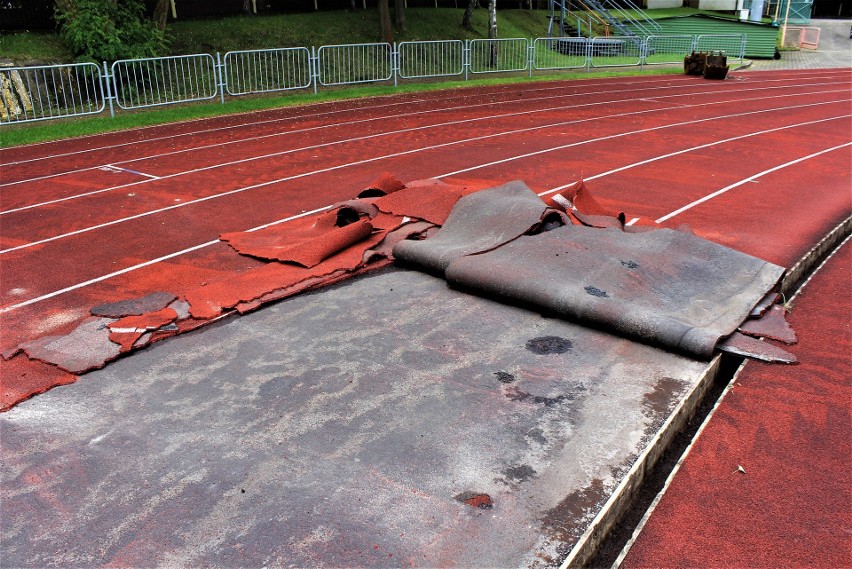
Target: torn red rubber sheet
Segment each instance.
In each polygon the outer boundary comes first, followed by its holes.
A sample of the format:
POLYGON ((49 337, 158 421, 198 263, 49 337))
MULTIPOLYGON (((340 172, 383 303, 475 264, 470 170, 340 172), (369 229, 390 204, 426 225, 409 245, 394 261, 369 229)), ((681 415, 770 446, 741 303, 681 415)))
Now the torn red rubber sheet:
POLYGON ((336 226, 338 216, 336 212, 325 212, 314 218, 304 218, 287 225, 277 225, 255 232, 226 233, 220 236, 221 241, 225 241, 239 253, 261 259, 294 263, 306 268, 314 267, 330 257, 365 239, 373 233, 373 226, 369 221, 360 220, 341 227, 336 226))
POLYGON ((25 342, 3 354, 3 378, 0 401, 3 409, 54 386, 75 381, 78 374, 102 367, 115 358, 164 338, 201 327, 228 311, 243 313, 256 309, 265 303, 322 287, 389 264, 393 245, 401 240, 425 234, 436 225, 424 221, 406 222, 405 217, 440 219, 434 212, 449 211, 463 190, 443 184, 447 191, 433 191, 440 182, 413 183, 411 191, 392 201, 392 209, 407 213, 382 212, 375 204, 378 196, 391 196, 405 189, 405 185, 390 174, 382 174, 365 192, 373 196, 335 204, 327 211, 287 223, 276 224, 259 231, 230 233, 222 236, 238 254, 270 262, 258 262, 253 268, 206 283, 180 293, 159 291, 139 297, 97 305, 91 309, 92 317, 82 321, 68 334, 43 337, 25 342), (15 378, 15 372, 24 366, 38 370, 37 378, 24 372, 15 378))

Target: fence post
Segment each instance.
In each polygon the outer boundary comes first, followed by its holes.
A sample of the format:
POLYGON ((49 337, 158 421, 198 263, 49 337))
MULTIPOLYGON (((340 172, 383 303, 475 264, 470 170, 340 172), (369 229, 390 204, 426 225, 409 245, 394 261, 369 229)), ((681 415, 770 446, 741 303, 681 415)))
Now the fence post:
POLYGON ((470 45, 470 40, 466 38, 464 45, 462 56, 462 61, 464 72, 464 80, 467 81, 471 64, 470 45))
POLYGON ((309 73, 310 73, 313 84, 313 88, 314 94, 318 94, 319 71, 319 67, 317 51, 315 46, 311 46, 310 66, 309 64, 310 69, 309 73))
POLYGON ((534 39, 527 38, 528 46, 527 50, 528 52, 528 63, 529 69, 528 76, 532 77, 535 58, 535 50, 534 39))
POLYGON ((102 87, 104 90, 104 95, 109 104, 110 114, 111 118, 115 118, 112 89, 111 81, 112 77, 109 72, 109 68, 105 60, 103 63, 104 72, 102 80, 102 87))
POLYGON ((740 65, 744 65, 744 54, 747 42, 747 36, 746 34, 742 34, 741 39, 740 60, 740 65))
POLYGON ((391 63, 394 85, 396 88, 398 85, 399 58, 399 52, 397 42, 393 42, 392 46, 391 59, 391 63))
POLYGON ((215 70, 214 77, 217 83, 217 87, 220 91, 220 101, 224 106, 225 100, 225 75, 223 71, 223 66, 220 54, 219 52, 216 52, 216 64, 214 67, 215 70))
POLYGON ((648 42, 649 36, 644 36, 639 46, 640 53, 639 56, 639 63, 640 71, 644 71, 644 68, 646 61, 647 54, 649 50, 648 46, 648 42))
POLYGON ((699 36, 693 34, 692 39, 692 43, 691 50, 693 53, 696 52, 698 45, 698 40, 699 36))

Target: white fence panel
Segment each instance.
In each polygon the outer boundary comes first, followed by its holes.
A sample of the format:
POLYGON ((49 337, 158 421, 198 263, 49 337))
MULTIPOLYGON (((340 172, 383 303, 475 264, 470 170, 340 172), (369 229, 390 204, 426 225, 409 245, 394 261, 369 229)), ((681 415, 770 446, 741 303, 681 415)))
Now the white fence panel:
POLYGON ((464 43, 460 40, 439 41, 402 42, 398 45, 399 69, 399 76, 406 79, 436 77, 457 76, 462 74, 464 69, 464 43))
POLYGON ((550 70, 585 68, 588 62, 589 48, 590 39, 577 37, 560 37, 558 38, 538 38, 534 40, 533 68, 537 70, 550 70))
POLYGON ((105 109, 105 99, 102 87, 102 75, 99 67, 91 63, 25 67, 0 68, 0 124, 27 122, 100 113, 105 109))
POLYGON ((114 93, 118 106, 124 109, 132 109, 203 100, 213 99, 218 93, 218 85, 215 60, 211 54, 196 54, 194 55, 116 61, 112 66, 114 93))
POLYGON ((310 52, 306 47, 263 50, 228 51, 223 58, 224 66, 223 73, 227 94, 235 96, 255 93, 272 92, 307 88, 312 84, 310 52))
POLYGON ((507 38, 505 39, 481 39, 471 40, 469 44, 469 64, 471 73, 475 74, 505 72, 515 72, 529 70, 529 41, 524 38, 507 38))
POLYGON ((393 47, 387 43, 374 43, 372 44, 356 44, 325 46, 320 47, 318 51, 318 80, 321 85, 326 86, 354 84, 387 81, 393 77, 393 47))

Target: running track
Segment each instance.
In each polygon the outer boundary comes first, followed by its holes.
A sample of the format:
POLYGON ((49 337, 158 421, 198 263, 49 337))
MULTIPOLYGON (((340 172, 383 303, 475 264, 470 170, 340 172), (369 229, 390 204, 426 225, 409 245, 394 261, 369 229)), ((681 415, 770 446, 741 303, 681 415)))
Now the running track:
MULTIPOLYGON (((24 340, 71 331, 94 305, 163 290, 178 293, 252 266, 252 261, 235 255, 216 238, 223 232, 247 230, 299 216, 352 197, 382 172, 390 172, 404 181, 436 177, 488 186, 519 178, 544 195, 582 178, 604 205, 672 227, 687 224, 700 235, 783 266, 792 266, 814 243, 851 212, 852 74, 848 68, 819 70, 732 74, 727 81, 715 82, 683 76, 604 79, 477 88, 394 96, 260 112, 95 136, 4 150, 0 159, 0 261, 2 268, 0 311, 1 349, 5 354, 24 340)), ((5 382, 14 375, 51 373, 44 364, 18 356, 2 365, 5 382)))

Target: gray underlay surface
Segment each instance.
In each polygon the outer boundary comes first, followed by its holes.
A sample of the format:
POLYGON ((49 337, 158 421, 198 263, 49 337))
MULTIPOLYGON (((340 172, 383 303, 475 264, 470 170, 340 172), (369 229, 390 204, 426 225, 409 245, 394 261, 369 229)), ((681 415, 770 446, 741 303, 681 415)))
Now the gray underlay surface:
POLYGON ((563 559, 680 400, 695 385, 707 364, 656 348, 450 289, 444 280, 414 271, 392 269, 357 279, 318 293, 300 296, 157 345, 26 402, 2 415, 2 546, 4 566, 73 567, 113 564, 127 566, 440 566, 499 567, 551 565, 563 559))

